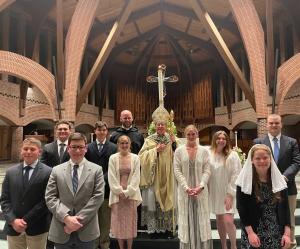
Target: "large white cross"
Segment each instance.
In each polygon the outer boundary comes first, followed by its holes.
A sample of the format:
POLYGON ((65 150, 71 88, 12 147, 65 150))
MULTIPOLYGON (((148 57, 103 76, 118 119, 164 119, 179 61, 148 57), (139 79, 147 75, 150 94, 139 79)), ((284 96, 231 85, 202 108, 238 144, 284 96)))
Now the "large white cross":
POLYGON ((147 82, 151 83, 158 82, 159 104, 163 107, 164 107, 164 82, 176 82, 178 81, 178 77, 176 75, 168 76, 170 77, 165 77, 166 66, 163 64, 162 64, 158 66, 158 77, 154 76, 149 76, 146 78, 147 82))

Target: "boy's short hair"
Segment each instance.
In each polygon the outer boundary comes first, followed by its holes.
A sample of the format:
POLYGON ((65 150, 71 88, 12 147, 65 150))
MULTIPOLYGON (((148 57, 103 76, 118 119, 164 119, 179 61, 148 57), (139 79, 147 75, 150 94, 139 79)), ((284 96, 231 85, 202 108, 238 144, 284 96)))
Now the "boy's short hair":
POLYGON ((94 126, 94 130, 98 129, 99 127, 100 129, 104 127, 107 129, 108 129, 108 126, 106 122, 102 121, 97 121, 94 126))
POLYGON ((40 150, 42 147, 41 141, 33 137, 29 137, 31 138, 27 138, 23 140, 22 146, 24 146, 26 144, 36 145, 40 150))
POLYGON ((77 132, 73 133, 69 136, 68 141, 68 145, 70 145, 72 141, 77 141, 82 140, 86 143, 84 144, 87 144, 87 139, 85 135, 81 133, 77 132))
POLYGON ((73 128, 72 127, 71 123, 69 121, 63 120, 59 120, 55 125, 55 129, 57 129, 60 124, 65 124, 69 126, 69 129, 73 128))

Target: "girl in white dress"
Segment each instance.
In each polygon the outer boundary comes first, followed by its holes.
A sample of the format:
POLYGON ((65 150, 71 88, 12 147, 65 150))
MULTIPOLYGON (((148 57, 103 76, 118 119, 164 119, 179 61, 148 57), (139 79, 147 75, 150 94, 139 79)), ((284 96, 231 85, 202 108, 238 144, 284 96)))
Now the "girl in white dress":
POLYGON ((209 183, 210 206, 211 210, 216 216, 217 227, 221 242, 222 249, 227 249, 226 239, 227 233, 231 243, 231 249, 236 249, 236 228, 234 222, 236 188, 235 181, 241 169, 241 164, 237 153, 231 149, 229 136, 223 131, 218 131, 213 135, 211 147, 209 151, 210 152, 211 168, 211 175, 209 183))
POLYGON ((178 237, 180 241, 180 249, 208 249, 212 248, 210 217, 207 183, 210 175, 209 153, 207 149, 197 143, 198 131, 194 125, 188 125, 185 130, 185 135, 187 139, 187 143, 177 148, 174 157, 174 172, 177 183, 177 192, 178 220, 178 237))

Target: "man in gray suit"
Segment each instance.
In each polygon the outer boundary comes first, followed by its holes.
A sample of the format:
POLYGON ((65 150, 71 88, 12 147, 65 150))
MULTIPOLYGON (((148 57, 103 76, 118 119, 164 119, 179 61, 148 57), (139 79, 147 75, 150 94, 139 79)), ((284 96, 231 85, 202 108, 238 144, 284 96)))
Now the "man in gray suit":
POLYGON ((292 248, 296 248, 295 231, 295 218, 294 213, 296 208, 296 204, 297 190, 295 182, 295 177, 299 170, 300 162, 300 157, 298 145, 296 139, 286 136, 281 134, 282 127, 281 116, 274 114, 270 114, 267 119, 267 125, 268 133, 265 137, 261 138, 257 138, 254 140, 254 144, 264 144, 268 146, 271 150, 273 154, 274 159, 280 171, 286 179, 288 187, 288 195, 290 211, 291 223, 291 235, 290 233, 292 248))
POLYGON ((97 212, 103 201, 104 197, 104 181, 102 169, 99 165, 87 161, 84 157, 87 149, 86 144, 86 137, 80 133, 74 133, 69 136, 68 143, 68 152, 70 156, 70 160, 53 168, 53 170, 50 176, 45 195, 46 203, 53 216, 50 227, 49 236, 49 240, 55 242, 55 249, 65 249, 69 248, 80 249, 94 249, 94 241, 100 234, 98 222, 97 212))

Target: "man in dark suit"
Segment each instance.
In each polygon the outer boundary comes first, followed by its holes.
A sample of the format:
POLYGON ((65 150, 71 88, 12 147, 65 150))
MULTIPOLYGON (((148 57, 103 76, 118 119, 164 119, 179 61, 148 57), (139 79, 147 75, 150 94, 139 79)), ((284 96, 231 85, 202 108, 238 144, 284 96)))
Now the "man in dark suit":
POLYGON ((51 172, 51 168, 38 161, 41 151, 41 142, 34 138, 26 138, 23 142, 21 150, 21 155, 24 161, 20 164, 12 167, 7 170, 4 181, 2 185, 2 192, 0 201, 2 210, 6 221, 4 230, 7 234, 7 239, 9 248, 23 248, 38 249, 45 248, 49 228, 50 214, 47 208, 44 197, 47 184, 51 172))
POLYGON ((103 201, 104 197, 104 181, 101 167, 85 159, 84 156, 87 150, 86 141, 86 137, 80 133, 74 133, 69 136, 68 143, 68 152, 70 155, 70 160, 53 168, 52 172, 49 179, 45 195, 46 203, 49 209, 53 214, 49 232, 49 240, 55 242, 55 249, 94 249, 94 240, 100 236, 97 213, 103 201))
POLYGON ((282 127, 281 116, 274 114, 270 114, 267 119, 267 125, 268 133, 265 137, 261 138, 257 138, 254 140, 254 144, 264 144, 270 147, 272 151, 274 159, 280 171, 284 176, 287 182, 288 188, 288 195, 290 211, 291 223, 291 244, 296 248, 295 231, 295 218, 294 213, 296 208, 296 204, 297 190, 295 182, 295 177, 298 172, 300 164, 300 157, 298 145, 296 139, 286 136, 281 134, 282 127))
POLYGON ((68 144, 68 138, 71 132, 71 124, 67 121, 65 121, 61 120, 56 123, 55 128, 56 136, 56 140, 51 143, 45 145, 40 159, 41 162, 53 168, 53 167, 69 160, 70 158, 68 153, 66 149, 68 144))
POLYGON ((102 167, 104 176, 105 184, 105 194, 103 203, 99 209, 98 214, 100 233, 100 239, 96 241, 95 245, 98 249, 100 244, 100 249, 108 249, 110 244, 109 232, 110 230, 110 209, 108 205, 109 203, 109 194, 110 190, 108 182, 108 167, 109 157, 113 154, 117 152, 117 146, 111 142, 107 138, 108 130, 108 126, 104 121, 99 121, 95 123, 94 130, 95 135, 96 133, 96 140, 88 145, 87 152, 85 156, 87 160, 99 165, 102 167))

